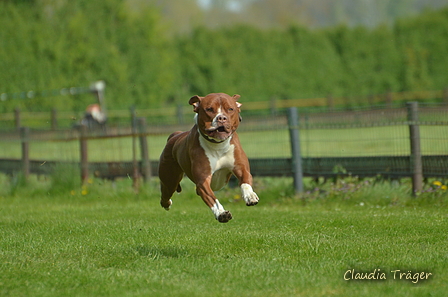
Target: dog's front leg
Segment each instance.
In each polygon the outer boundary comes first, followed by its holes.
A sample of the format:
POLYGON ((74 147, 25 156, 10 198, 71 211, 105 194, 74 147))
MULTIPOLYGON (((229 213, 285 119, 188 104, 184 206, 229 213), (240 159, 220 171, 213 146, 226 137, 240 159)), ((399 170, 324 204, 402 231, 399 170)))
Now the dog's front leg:
POLYGON ((196 192, 210 208, 214 214, 216 219, 221 223, 225 223, 232 219, 232 215, 231 215, 230 211, 226 211, 215 196, 213 191, 210 186, 211 178, 210 176, 204 180, 200 181, 196 184, 196 192))
POLYGON ((246 169, 249 165, 245 166, 237 166, 233 172, 234 174, 238 179, 240 184, 241 194, 247 206, 252 206, 258 204, 259 200, 259 198, 257 194, 253 191, 252 184, 252 176, 250 172, 246 169))

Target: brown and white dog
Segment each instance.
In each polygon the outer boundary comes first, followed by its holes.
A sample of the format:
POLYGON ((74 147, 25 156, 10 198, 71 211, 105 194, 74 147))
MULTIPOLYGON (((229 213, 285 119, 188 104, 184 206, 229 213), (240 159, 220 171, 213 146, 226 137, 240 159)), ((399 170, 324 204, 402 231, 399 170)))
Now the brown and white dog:
POLYGON ((241 120, 240 113, 241 104, 237 101, 240 95, 229 96, 223 93, 213 93, 204 97, 194 96, 189 100, 189 104, 194 106, 196 124, 188 132, 175 132, 170 135, 160 158, 159 169, 159 176, 161 184, 161 206, 168 211, 172 204, 171 197, 175 191, 181 192, 180 182, 184 174, 196 184, 196 192, 210 208, 218 221, 224 223, 232 219, 231 213, 226 211, 215 196, 214 192, 225 186, 233 173, 238 178, 243 198, 247 206, 257 205, 259 198, 252 188, 252 177, 247 156, 242 148, 236 131, 241 120))

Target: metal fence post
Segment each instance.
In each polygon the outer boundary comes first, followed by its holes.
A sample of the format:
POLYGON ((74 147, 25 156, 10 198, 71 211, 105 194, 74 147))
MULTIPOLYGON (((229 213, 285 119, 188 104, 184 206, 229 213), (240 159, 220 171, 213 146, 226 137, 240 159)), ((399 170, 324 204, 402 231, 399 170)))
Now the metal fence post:
POLYGON ((52 130, 56 130, 58 125, 57 120, 57 111, 54 107, 51 112, 51 128, 52 130))
POLYGON ((80 128, 80 157, 81 177, 81 182, 83 186, 86 182, 87 183, 89 171, 88 168, 88 156, 87 135, 87 126, 85 125, 81 125, 80 128))
POLYGON ((131 113, 131 117, 132 139, 132 159, 133 175, 132 173, 133 187, 135 192, 138 193, 139 189, 139 180, 140 174, 137 159, 137 146, 136 142, 137 134, 137 119, 135 105, 132 105, 130 109, 131 113))
POLYGON ((303 175, 301 155, 300 146, 299 121, 298 115, 296 107, 288 108, 288 121, 290 138, 292 158, 292 169, 294 180, 294 188, 296 193, 300 193, 303 192, 303 175))
POLYGON ((145 182, 149 181, 151 177, 151 170, 149 158, 149 153, 147 140, 146 133, 147 128, 146 123, 146 119, 144 118, 138 118, 138 127, 140 136, 139 137, 140 147, 142 166, 142 170, 145 182))
POLYGON ((22 170, 25 181, 28 179, 30 172, 29 148, 29 128, 27 127, 21 127, 20 130, 21 139, 22 147, 22 170))
POLYGON ((420 134, 418 120, 418 102, 408 102, 407 105, 409 126, 410 138, 410 146, 411 152, 410 159, 412 178, 413 195, 415 196, 422 191, 423 181, 422 158, 421 154, 420 139, 420 134))
POLYGON ((183 124, 185 123, 184 116, 184 111, 183 113, 184 108, 182 104, 178 104, 176 107, 176 113, 177 119, 177 123, 182 125, 183 124))
POLYGON ((17 108, 19 107, 15 108, 14 112, 15 124, 16 129, 20 129, 21 125, 21 112, 19 108, 17 108))

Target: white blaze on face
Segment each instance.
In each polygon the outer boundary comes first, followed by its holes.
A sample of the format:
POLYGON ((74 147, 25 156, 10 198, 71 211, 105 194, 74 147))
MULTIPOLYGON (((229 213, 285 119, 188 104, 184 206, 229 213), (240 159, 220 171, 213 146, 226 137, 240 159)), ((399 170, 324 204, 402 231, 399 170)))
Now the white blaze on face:
POLYGON ((214 118, 212 122, 212 126, 214 127, 218 127, 218 119, 222 114, 222 106, 220 106, 217 111, 217 115, 214 118))

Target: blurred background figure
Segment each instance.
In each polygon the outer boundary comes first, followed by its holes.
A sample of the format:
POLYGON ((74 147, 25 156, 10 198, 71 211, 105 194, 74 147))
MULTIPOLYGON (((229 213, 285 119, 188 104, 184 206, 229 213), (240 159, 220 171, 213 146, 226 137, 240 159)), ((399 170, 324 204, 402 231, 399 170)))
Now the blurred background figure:
POLYGON ((88 127, 89 131, 99 131, 106 132, 106 124, 107 118, 105 114, 106 113, 103 113, 99 104, 90 104, 86 109, 85 114, 81 122, 82 125, 86 125, 88 127))

